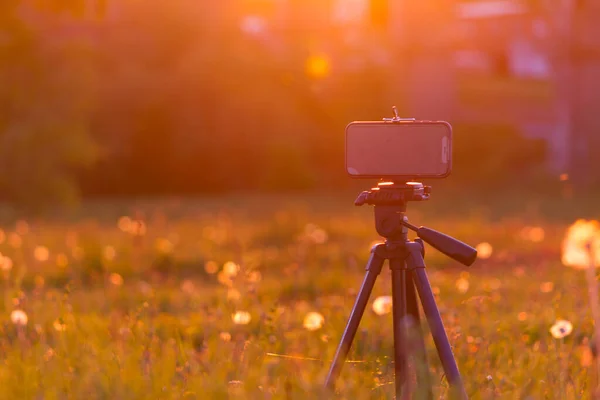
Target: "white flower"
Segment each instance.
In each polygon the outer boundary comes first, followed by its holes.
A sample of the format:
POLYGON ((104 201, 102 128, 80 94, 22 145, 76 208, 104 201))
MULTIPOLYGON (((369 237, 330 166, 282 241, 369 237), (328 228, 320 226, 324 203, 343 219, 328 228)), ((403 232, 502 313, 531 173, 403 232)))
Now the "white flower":
POLYGON ((562 261, 564 265, 579 269, 588 269, 593 262, 600 267, 600 224, 596 221, 581 220, 577 221, 569 227, 565 238, 562 244, 562 261), (595 254, 594 260, 591 259, 591 254, 595 254))
POLYGON ((557 320, 554 325, 550 328, 550 332, 554 338, 559 339, 561 339, 571 334, 573 328, 572 324, 568 321, 564 320, 557 320))
POLYGON ((249 312, 243 311, 237 311, 236 313, 232 315, 232 319, 235 324, 240 325, 248 325, 251 320, 251 316, 249 312))
POLYGON ((16 325, 23 326, 27 325, 28 321, 28 317, 26 313, 21 310, 17 309, 13 311, 12 311, 10 316, 12 323, 16 325))
POLYGON ((305 317, 303 322, 303 326, 308 330, 310 331, 314 331, 319 329, 323 326, 324 320, 324 316, 317 312, 309 312, 305 317))
POLYGON ((374 312, 378 315, 384 315, 390 313, 392 309, 392 297, 390 296, 378 296, 374 301, 372 305, 372 308, 374 312))

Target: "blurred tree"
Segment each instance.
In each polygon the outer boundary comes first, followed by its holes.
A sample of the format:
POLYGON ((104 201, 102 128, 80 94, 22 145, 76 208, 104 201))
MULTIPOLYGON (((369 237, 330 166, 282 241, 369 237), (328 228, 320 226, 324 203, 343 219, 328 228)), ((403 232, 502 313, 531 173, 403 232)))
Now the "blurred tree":
MULTIPOLYGON (((73 169, 92 164, 97 154, 97 149, 89 134, 88 126, 94 82, 94 73, 91 67, 92 55, 86 42, 61 35, 60 26, 53 23, 56 15, 37 10, 31 2, 13 0, 0 2, 0 132, 0 186, 3 199, 9 201, 18 208, 38 210, 57 203, 64 204, 77 200, 77 189, 73 169)), ((64 0, 44 4, 61 6, 56 12, 63 10, 69 4, 64 0)))

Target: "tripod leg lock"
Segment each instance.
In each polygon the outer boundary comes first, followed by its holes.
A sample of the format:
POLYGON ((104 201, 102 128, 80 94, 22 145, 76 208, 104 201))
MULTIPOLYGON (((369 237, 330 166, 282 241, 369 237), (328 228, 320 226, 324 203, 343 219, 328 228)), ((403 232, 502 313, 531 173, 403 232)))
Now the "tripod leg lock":
POLYGON ((424 243, 418 239, 413 242, 408 242, 406 245, 409 253, 406 259, 406 262, 409 272, 418 268, 425 268, 426 266, 424 260, 424 243))

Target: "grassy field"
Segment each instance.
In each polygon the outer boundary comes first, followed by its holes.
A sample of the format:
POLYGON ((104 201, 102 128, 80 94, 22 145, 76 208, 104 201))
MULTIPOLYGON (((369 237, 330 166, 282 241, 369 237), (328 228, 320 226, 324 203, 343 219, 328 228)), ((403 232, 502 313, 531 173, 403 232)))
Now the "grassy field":
MULTIPOLYGON (((0 234, 2 284, 0 338, 0 399, 294 399, 323 398, 322 385, 363 276, 370 248, 377 239, 371 207, 353 207, 353 199, 340 196, 304 196, 299 199, 283 196, 218 198, 89 204, 76 215, 5 223, 0 234)), ((560 244, 571 219, 591 210, 591 206, 538 201, 504 201, 472 203, 455 197, 450 204, 437 198, 425 203, 411 203, 408 215, 413 223, 438 229, 474 245, 487 242, 492 253, 467 269, 428 248, 427 258, 429 274, 453 349, 472 399, 588 399, 594 373, 590 344, 592 329, 584 273, 560 265, 560 244), (549 330, 558 318, 572 322, 574 331, 562 340, 554 339, 549 330)), ((369 305, 338 386, 339 399, 393 399, 392 314, 378 315, 369 305)), ((437 398, 447 398, 448 389, 432 343, 427 342, 437 398)), ((388 268, 383 270, 371 299, 392 294, 388 268)))

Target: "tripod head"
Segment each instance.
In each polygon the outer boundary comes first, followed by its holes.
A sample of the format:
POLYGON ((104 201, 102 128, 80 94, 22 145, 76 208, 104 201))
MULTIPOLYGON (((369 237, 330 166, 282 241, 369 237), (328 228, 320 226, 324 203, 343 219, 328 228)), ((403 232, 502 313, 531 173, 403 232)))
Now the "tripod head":
POLYGON ((356 207, 366 204, 375 206, 376 231, 390 243, 398 244, 409 242, 407 235, 409 229, 417 233, 418 237, 447 256, 467 266, 472 265, 477 257, 477 250, 470 246, 450 236, 426 227, 418 227, 409 223, 405 213, 409 201, 424 201, 429 199, 431 194, 431 187, 417 182, 411 182, 398 184, 393 182, 380 182, 377 187, 359 194, 355 202, 356 207))

